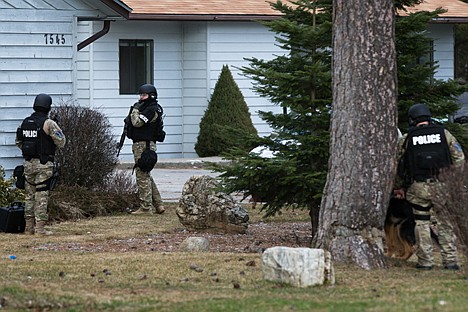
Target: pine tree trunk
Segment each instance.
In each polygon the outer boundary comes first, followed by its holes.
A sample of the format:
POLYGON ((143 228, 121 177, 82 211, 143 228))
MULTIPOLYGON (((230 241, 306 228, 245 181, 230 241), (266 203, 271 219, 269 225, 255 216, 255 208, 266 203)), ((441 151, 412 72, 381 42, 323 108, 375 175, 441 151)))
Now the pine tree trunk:
POLYGON ((333 107, 331 131, 329 169, 320 211, 319 228, 314 240, 314 246, 328 250, 332 253, 334 261, 343 262, 353 262, 366 269, 385 267, 385 261, 382 244, 384 219, 391 191, 395 168, 395 152, 397 136, 396 124, 397 112, 396 100, 397 95, 396 56, 394 41, 394 16, 392 0, 364 1, 334 0, 333 77, 333 107))

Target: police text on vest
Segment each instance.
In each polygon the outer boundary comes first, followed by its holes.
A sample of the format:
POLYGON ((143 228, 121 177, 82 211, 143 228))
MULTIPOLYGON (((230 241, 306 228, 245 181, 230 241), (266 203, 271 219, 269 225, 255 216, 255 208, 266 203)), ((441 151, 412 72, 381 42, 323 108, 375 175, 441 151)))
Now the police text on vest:
POLYGON ((38 136, 37 131, 38 130, 23 130, 22 133, 23 131, 23 136, 29 138, 36 138, 38 136))
POLYGON ((428 144, 441 143, 441 139, 440 134, 429 134, 431 135, 426 135, 416 136, 412 138, 413 142, 413 145, 421 145, 428 144))

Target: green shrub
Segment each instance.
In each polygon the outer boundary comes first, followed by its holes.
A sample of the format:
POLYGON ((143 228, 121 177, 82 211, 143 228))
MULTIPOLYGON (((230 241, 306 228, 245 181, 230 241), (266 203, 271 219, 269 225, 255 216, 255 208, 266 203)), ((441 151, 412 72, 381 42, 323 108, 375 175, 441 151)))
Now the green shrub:
POLYGON ((224 65, 221 72, 215 87, 207 109, 200 123, 200 131, 195 146, 195 150, 200 157, 217 156, 229 149, 236 147, 237 148, 247 149, 251 146, 244 146, 244 142, 241 138, 243 134, 258 134, 252 122, 248 107, 240 90, 233 78, 228 66, 224 65))
POLYGON ((4 168, 0 166, 0 206, 3 207, 9 206, 12 202, 17 201, 24 201, 24 195, 23 191, 16 188, 14 186, 15 181, 13 177, 8 178, 10 179, 5 179, 5 173, 4 168))

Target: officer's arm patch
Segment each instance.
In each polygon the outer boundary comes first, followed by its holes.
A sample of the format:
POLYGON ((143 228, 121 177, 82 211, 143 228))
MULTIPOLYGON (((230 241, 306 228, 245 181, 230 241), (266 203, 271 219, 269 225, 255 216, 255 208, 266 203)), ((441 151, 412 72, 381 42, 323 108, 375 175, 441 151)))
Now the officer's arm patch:
POLYGON ((457 148, 457 151, 462 152, 462 148, 460 144, 457 142, 456 141, 453 145, 456 150, 457 148))
POLYGON ((139 118, 145 122, 143 123, 147 123, 149 121, 147 117, 145 115, 141 114, 140 113, 139 118))
POLYGON ((57 129, 54 133, 57 138, 62 139, 64 138, 64 136, 62 132, 63 131, 58 130, 57 129))

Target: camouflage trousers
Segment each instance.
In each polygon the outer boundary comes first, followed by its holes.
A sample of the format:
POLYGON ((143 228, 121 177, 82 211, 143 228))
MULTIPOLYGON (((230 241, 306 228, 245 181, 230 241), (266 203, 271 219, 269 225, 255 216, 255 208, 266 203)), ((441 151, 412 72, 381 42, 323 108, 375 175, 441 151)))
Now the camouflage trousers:
POLYGON ((47 208, 48 206, 49 194, 47 180, 53 175, 53 163, 49 161, 45 164, 41 164, 39 159, 32 159, 29 161, 24 161, 24 171, 26 180, 25 187, 25 218, 34 217, 38 221, 48 221, 49 217, 47 208))
POLYGON ((433 254, 433 248, 431 234, 431 227, 438 234, 438 238, 441 249, 441 254, 443 265, 448 265, 457 263, 457 258, 456 237, 453 230, 453 227, 444 215, 447 202, 445 195, 445 184, 438 182, 415 182, 409 188, 406 195, 407 199, 413 206, 413 212, 416 220, 415 232, 417 248, 416 253, 418 260, 418 264, 425 266, 432 266, 434 261, 433 254), (420 220, 420 218, 428 220, 420 220))
MULTIPOLYGON (((150 172, 144 172, 138 168, 135 169, 136 176, 136 180, 139 192, 140 209, 155 212, 155 208, 160 207, 162 203, 161 197, 158 189, 152 177, 150 172)), ((134 156, 135 164, 143 152, 146 148, 146 142, 134 142, 132 146, 132 151, 134 156)), ((152 150, 156 150, 156 145, 154 142, 150 142, 150 147, 152 150)))

